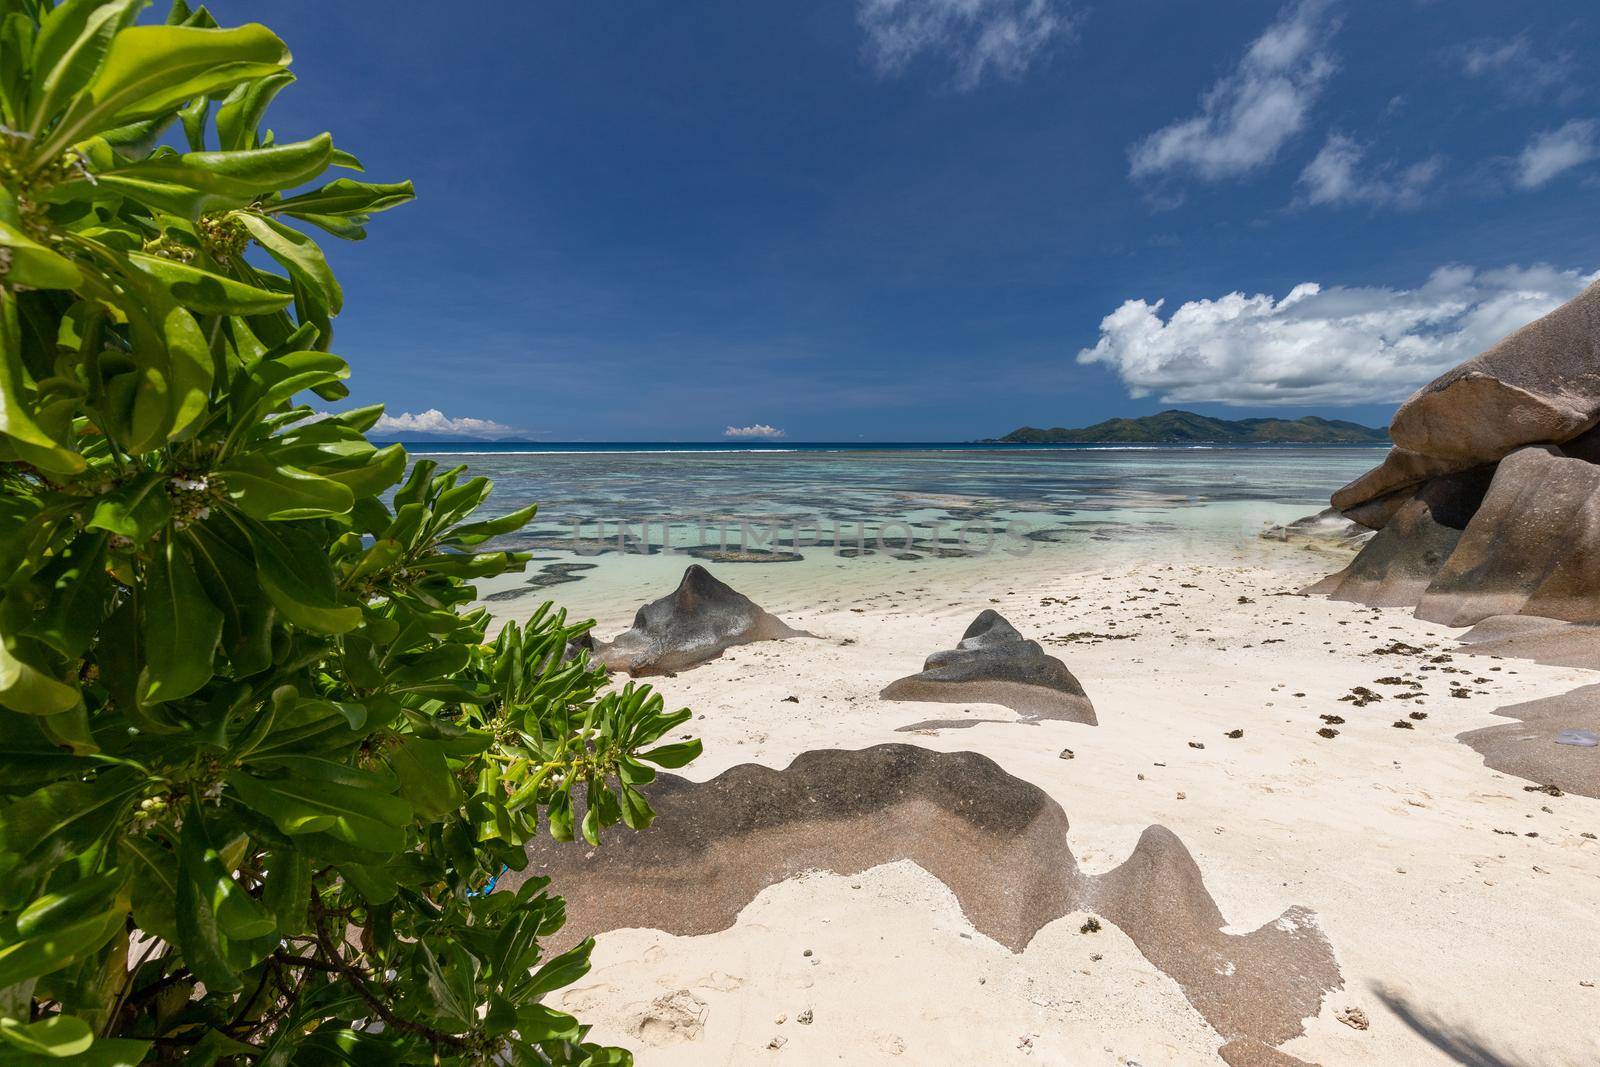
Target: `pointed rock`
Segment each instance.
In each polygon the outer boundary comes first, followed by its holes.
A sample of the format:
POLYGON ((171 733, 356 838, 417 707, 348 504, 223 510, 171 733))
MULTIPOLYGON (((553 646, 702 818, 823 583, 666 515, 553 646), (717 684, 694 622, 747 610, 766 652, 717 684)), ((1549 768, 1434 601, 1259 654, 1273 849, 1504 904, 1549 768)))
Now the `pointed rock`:
POLYGON ((634 676, 675 672, 715 659, 730 647, 751 642, 812 635, 791 628, 709 573, 705 568, 695 563, 687 568, 676 591, 639 608, 632 627, 609 642, 595 643, 595 658, 612 670, 623 670, 634 676))
POLYGON ((922 673, 897 680, 882 690, 880 697, 887 700, 1002 704, 1032 719, 1060 719, 1097 725, 1094 709, 1081 684, 1061 660, 1046 654, 1038 642, 1024 639, 1003 617, 993 610, 984 610, 967 629, 956 649, 937 652, 927 658, 922 673))

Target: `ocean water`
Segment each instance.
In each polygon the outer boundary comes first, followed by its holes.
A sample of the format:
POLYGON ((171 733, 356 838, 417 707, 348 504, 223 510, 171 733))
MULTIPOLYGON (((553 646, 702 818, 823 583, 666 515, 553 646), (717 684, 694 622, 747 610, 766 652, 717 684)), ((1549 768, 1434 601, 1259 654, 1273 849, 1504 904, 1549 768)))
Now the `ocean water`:
POLYGON ((1082 569, 1126 558, 1226 560, 1261 549, 1260 530, 1325 508, 1330 493, 1377 463, 1381 448, 1040 447, 945 445, 761 445, 434 445, 408 448, 448 466, 458 463, 496 483, 487 511, 498 515, 537 501, 540 511, 530 527, 491 546, 533 552, 528 572, 481 589, 495 611, 515 618, 552 596, 581 614, 612 615, 670 589, 686 564, 699 561, 738 588, 797 603, 850 589, 882 588, 908 579, 988 573, 1025 574, 1038 567, 1082 569))

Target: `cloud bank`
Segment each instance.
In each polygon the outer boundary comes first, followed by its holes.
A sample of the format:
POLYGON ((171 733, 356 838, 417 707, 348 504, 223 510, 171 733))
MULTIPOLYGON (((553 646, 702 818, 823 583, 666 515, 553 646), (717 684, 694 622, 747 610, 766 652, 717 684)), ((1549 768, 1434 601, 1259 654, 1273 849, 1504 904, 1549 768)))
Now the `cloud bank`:
POLYGON ((437 409, 428 409, 419 413, 406 412, 396 415, 383 414, 373 428, 375 434, 405 434, 448 435, 472 438, 492 439, 516 436, 523 432, 516 428, 490 420, 468 417, 449 417, 437 409))
POLYGON ((866 35, 863 55, 881 77, 899 76, 918 56, 940 56, 954 67, 954 87, 964 91, 975 89, 989 73, 1011 78, 1020 77, 1052 41, 1073 36, 1078 21, 1071 8, 1061 0, 859 0, 856 19, 866 35))
POLYGON ((1240 292, 1184 303, 1163 320, 1163 301, 1128 300, 1101 321, 1099 342, 1078 352, 1078 363, 1105 365, 1116 373, 1134 397, 1156 395, 1170 403, 1208 402, 1256 406, 1300 406, 1401 401, 1422 384, 1576 295, 1600 276, 1541 265, 1480 271, 1465 266, 1441 266, 1419 288, 1327 287, 1305 281, 1281 298, 1240 292))
POLYGON ((1423 203, 1425 192, 1438 176, 1443 167, 1437 156, 1397 171, 1392 167, 1368 165, 1365 148, 1349 137, 1334 133, 1300 174, 1299 181, 1304 201, 1313 205, 1345 205, 1362 203, 1375 206, 1416 207, 1423 203))
POLYGON ((785 436, 785 431, 766 424, 756 424, 744 427, 727 426, 723 433, 723 437, 734 438, 767 439, 781 438, 785 436))
POLYGON ((1571 120, 1559 128, 1536 134, 1518 157, 1516 168, 1516 184, 1523 189, 1533 189, 1542 186, 1568 170, 1600 158, 1600 125, 1593 120, 1571 120))
POLYGON ((1281 148, 1304 128, 1310 108, 1322 92, 1336 65, 1325 47, 1338 26, 1330 14, 1331 0, 1301 0, 1285 8, 1268 28, 1252 42, 1236 69, 1222 78, 1202 97, 1200 113, 1151 134, 1130 148, 1130 173, 1135 179, 1186 169, 1209 181, 1239 175, 1273 162, 1281 148))

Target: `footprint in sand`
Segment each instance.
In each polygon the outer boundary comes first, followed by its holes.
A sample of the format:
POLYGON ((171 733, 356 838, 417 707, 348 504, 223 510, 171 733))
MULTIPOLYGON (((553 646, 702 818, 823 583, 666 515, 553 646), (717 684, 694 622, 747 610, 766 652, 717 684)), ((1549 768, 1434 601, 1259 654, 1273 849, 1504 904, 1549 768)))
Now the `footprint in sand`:
POLYGON ((744 979, 718 971, 714 971, 695 983, 693 988, 711 990, 719 992, 731 992, 741 987, 744 983, 744 979))
POLYGON ((638 1017, 630 1029, 644 1044, 657 1047, 693 1040, 702 1032, 709 1007, 688 989, 680 989, 655 999, 638 1017))
POLYGON ((591 985, 570 988, 562 992, 560 997, 563 1009, 580 1015, 593 1009, 595 1006, 613 1002, 618 991, 616 986, 606 983, 599 983, 591 985))

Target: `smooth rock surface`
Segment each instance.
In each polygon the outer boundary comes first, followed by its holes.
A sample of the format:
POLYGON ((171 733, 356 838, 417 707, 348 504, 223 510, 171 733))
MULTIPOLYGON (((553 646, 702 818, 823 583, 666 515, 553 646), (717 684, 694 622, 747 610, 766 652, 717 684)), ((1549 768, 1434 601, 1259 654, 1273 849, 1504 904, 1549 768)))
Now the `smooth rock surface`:
POLYGON ((1330 500, 1333 509, 1352 521, 1374 529, 1381 529, 1405 497, 1395 495, 1432 479, 1462 470, 1465 466, 1461 460, 1429 456, 1399 448, 1390 450, 1379 465, 1333 493, 1330 500), (1395 501, 1395 507, 1370 506, 1386 500, 1395 501))
POLYGON ((1414 606, 1457 547, 1489 484, 1487 469, 1478 469, 1435 479, 1418 487, 1345 569, 1309 587, 1305 592, 1327 594, 1331 599, 1356 602, 1381 607, 1414 606))
POLYGON ((746 643, 811 635, 791 628, 709 573, 705 568, 695 563, 687 568, 676 591, 639 608, 632 627, 609 642, 595 642, 594 657, 609 668, 636 676, 680 671, 718 657, 730 647, 746 643))
POLYGON ((1494 615, 1525 614, 1576 622, 1600 621, 1600 466, 1567 456, 1552 446, 1533 446, 1516 451, 1499 463, 1489 489, 1450 556, 1418 603, 1418 618, 1451 626, 1470 626, 1494 615))
POLYGON ((1080 683, 1062 661, 1045 653, 1038 642, 1024 639, 1003 617, 993 610, 985 610, 972 622, 955 649, 936 652, 926 659, 923 672, 893 682, 879 693, 884 700, 983 703, 1004 705, 1031 719, 1060 719, 1095 725, 1097 721, 1093 706, 1080 683))
POLYGON ((1494 346, 1422 387, 1400 407, 1389 426, 1395 446, 1428 456, 1474 463, 1492 462, 1527 444, 1563 442, 1588 430, 1600 419, 1600 285, 1599 281, 1565 305, 1510 334, 1494 346))

